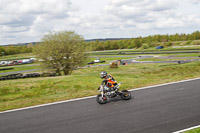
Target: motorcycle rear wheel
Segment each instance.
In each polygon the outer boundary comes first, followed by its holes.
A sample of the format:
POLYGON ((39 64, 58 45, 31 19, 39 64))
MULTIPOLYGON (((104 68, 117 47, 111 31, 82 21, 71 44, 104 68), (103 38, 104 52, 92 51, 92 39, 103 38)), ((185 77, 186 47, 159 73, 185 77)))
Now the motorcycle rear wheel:
POLYGON ((104 94, 102 98, 101 94, 99 94, 98 96, 97 94, 96 100, 99 104, 103 104, 107 103, 108 97, 105 95, 104 94))
POLYGON ((121 93, 121 95, 120 95, 123 100, 127 100, 131 99, 131 93, 127 90, 122 90, 121 93))

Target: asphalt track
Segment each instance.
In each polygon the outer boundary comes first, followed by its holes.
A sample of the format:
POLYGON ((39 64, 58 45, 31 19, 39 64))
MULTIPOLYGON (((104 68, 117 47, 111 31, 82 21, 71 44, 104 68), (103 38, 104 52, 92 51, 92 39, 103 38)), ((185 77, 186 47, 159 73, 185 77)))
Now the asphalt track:
POLYGON ((168 133, 184 129, 195 126, 200 125, 200 79, 196 79, 190 81, 170 84, 142 89, 135 91, 131 91, 134 98, 128 101, 124 101, 119 98, 115 99, 108 104, 102 105, 97 104, 94 97, 82 100, 68 102, 52 105, 16 111, 0 113, 0 133, 103 133, 168 133))

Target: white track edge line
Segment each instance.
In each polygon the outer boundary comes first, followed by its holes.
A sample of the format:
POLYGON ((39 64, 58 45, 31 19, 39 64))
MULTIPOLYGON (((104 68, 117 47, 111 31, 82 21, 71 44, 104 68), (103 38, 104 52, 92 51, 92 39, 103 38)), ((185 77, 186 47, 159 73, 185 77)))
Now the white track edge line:
POLYGON ((200 128, 200 125, 199 125, 197 126, 196 126, 185 129, 178 131, 172 133, 180 133, 194 129, 199 128, 200 128))
POLYGON ((13 112, 18 111, 29 109, 31 109, 41 107, 52 105, 54 105, 64 103, 75 101, 87 99, 97 97, 95 96, 90 96, 86 97, 73 99, 62 101, 61 101, 50 103, 38 105, 27 107, 21 108, 10 110, 5 111, 1 112, 0 113, 0 114, 5 113, 13 112))
POLYGON ((182 80, 180 81, 172 82, 161 84, 150 86, 138 88, 128 90, 130 91, 136 91, 150 88, 158 87, 168 85, 179 83, 191 81, 195 80, 199 80, 200 78, 195 78, 193 79, 182 80))
MULTIPOLYGON (((34 108, 47 106, 52 105, 58 104, 65 103, 69 102, 82 100, 96 97, 96 94, 95 96, 91 96, 80 98, 73 99, 61 101, 50 103, 38 105, 28 107, 15 109, 11 110, 7 110, 7 111, 0 112, 0 114, 12 112, 24 110, 28 109, 32 109, 34 108)), ((135 91, 142 90, 150 88, 158 87, 167 85, 179 83, 191 81, 200 79, 200 78, 195 78, 193 79, 183 80, 175 82, 166 83, 157 85, 144 87, 140 88, 131 89, 128 91, 135 91)))

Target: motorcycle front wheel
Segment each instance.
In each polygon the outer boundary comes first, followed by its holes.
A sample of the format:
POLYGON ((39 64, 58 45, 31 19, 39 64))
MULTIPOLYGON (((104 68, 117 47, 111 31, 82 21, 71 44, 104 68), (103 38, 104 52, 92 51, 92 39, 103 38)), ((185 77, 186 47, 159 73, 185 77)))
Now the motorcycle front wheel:
POLYGON ((122 90, 121 93, 121 95, 120 95, 123 100, 127 100, 131 99, 131 93, 127 90, 122 90))
POLYGON ((107 103, 108 97, 105 95, 103 95, 103 98, 101 94, 99 94, 98 96, 97 94, 96 100, 99 104, 103 104, 107 103))

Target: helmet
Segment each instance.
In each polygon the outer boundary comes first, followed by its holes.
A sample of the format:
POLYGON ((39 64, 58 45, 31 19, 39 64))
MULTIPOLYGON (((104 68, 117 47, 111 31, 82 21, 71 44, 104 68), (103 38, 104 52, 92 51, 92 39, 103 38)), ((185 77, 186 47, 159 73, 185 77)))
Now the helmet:
POLYGON ((105 78, 107 76, 107 72, 103 71, 105 72, 101 72, 100 74, 101 78, 105 78))

